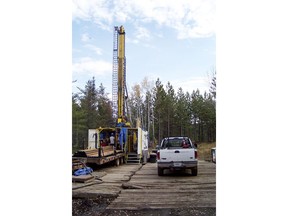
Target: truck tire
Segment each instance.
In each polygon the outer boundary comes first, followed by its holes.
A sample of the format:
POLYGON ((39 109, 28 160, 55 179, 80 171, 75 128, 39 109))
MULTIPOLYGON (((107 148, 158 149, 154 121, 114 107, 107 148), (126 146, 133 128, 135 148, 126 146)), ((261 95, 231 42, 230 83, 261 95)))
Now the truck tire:
POLYGON ((164 172, 164 169, 163 168, 159 168, 158 166, 158 176, 163 176, 164 172))
POLYGON ((197 176, 198 172, 198 167, 195 167, 191 169, 191 175, 193 176, 197 176))

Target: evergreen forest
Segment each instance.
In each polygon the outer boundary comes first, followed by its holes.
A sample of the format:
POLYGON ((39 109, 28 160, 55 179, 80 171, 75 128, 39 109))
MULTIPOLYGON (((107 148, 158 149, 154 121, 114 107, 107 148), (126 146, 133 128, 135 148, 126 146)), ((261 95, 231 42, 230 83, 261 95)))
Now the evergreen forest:
MULTIPOLYGON (((152 148, 164 137, 171 136, 187 136, 197 143, 204 142, 216 142, 216 72, 214 72, 210 84, 209 92, 200 93, 198 89, 188 92, 184 92, 182 88, 174 89, 171 83, 163 84, 159 78, 154 82, 150 81, 145 77, 140 84, 135 84, 128 93, 127 106, 128 119, 131 123, 131 127, 135 127, 138 119, 141 123, 141 127, 149 132, 149 143, 152 148)), ((102 83, 96 87, 96 81, 94 76, 92 79, 87 81, 84 89, 78 88, 80 92, 72 93, 72 151, 87 148, 88 142, 88 129, 95 129, 99 127, 115 127, 116 123, 116 118, 113 114, 112 103, 102 83)))

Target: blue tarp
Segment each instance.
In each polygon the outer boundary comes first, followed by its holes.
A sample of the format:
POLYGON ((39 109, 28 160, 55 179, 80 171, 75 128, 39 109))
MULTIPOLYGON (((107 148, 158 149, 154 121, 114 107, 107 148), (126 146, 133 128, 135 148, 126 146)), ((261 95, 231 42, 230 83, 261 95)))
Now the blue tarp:
POLYGON ((89 174, 93 172, 92 168, 88 167, 84 167, 86 168, 82 168, 75 171, 74 174, 76 176, 85 175, 89 174))

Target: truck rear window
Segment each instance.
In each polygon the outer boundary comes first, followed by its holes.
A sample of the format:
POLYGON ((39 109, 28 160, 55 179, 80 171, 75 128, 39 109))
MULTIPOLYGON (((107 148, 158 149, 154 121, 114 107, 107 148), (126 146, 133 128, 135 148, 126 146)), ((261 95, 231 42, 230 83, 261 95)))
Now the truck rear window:
POLYGON ((161 147, 164 148, 190 148, 192 147, 190 142, 189 139, 165 139, 163 142, 161 147))

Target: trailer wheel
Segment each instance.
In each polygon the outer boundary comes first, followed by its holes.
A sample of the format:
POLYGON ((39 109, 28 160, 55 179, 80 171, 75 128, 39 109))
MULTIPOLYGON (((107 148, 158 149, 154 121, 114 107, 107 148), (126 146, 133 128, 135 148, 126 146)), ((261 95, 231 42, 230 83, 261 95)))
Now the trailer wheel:
POLYGON ((193 176, 197 176, 198 172, 198 169, 199 168, 195 167, 191 169, 191 175, 193 176))
POLYGON ((120 163, 120 161, 118 157, 115 161, 115 165, 118 167, 120 163))
POLYGON ((158 176, 163 176, 164 172, 164 169, 159 167, 158 168, 158 176))
POLYGON ((124 162, 124 158, 122 156, 120 159, 120 164, 122 165, 124 162))

